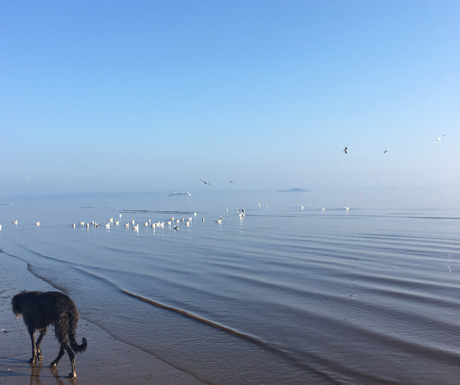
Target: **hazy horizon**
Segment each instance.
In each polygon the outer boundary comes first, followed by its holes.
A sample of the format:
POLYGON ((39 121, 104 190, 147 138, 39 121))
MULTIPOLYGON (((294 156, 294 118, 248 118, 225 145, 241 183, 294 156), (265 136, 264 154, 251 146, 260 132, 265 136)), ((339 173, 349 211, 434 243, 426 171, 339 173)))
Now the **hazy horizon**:
POLYGON ((451 211, 451 215, 455 215, 454 210, 460 210, 460 184, 448 186, 420 186, 404 187, 398 186, 379 188, 314 188, 300 192, 281 192, 277 190, 264 189, 244 190, 226 190, 212 189, 190 190, 191 196, 170 196, 171 190, 110 192, 106 191, 80 192, 40 193, 0 194, 0 205, 16 205, 28 207, 32 210, 48 211, 51 205, 55 210, 59 211, 58 207, 111 207, 116 210, 128 209, 153 210, 184 210, 192 211, 203 210, 207 211, 214 207, 223 210, 227 207, 231 210, 241 207, 252 210, 258 209, 258 203, 271 209, 293 210, 304 206, 305 210, 319 210, 322 206, 329 210, 342 210, 348 206, 353 212, 357 209, 395 209, 399 210, 424 209, 447 209, 451 211))

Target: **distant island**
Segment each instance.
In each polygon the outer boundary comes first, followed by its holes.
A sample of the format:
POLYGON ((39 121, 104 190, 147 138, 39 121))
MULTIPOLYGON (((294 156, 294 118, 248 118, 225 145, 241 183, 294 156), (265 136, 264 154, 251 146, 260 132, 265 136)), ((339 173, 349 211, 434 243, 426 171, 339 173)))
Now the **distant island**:
POLYGON ((291 188, 293 189, 285 190, 280 190, 277 192, 306 192, 310 190, 306 190, 301 188, 291 188))
POLYGON ((187 192, 175 192, 168 194, 168 196, 191 196, 191 193, 187 192))

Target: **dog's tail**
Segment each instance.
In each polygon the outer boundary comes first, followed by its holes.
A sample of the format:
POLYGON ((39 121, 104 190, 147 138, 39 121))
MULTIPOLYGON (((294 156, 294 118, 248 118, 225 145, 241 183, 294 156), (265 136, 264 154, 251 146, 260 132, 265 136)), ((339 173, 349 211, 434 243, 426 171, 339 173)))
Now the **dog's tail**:
POLYGON ((87 346, 87 342, 86 338, 82 338, 82 344, 78 344, 76 341, 76 330, 77 324, 79 317, 78 312, 76 309, 73 311, 69 312, 69 319, 70 323, 69 334, 69 339, 70 345, 73 351, 76 353, 84 352, 86 350, 87 346))
POLYGON ((86 350, 87 346, 87 342, 86 338, 82 338, 82 344, 78 345, 75 339, 75 336, 71 336, 70 340, 70 344, 73 351, 76 353, 84 352, 86 350))

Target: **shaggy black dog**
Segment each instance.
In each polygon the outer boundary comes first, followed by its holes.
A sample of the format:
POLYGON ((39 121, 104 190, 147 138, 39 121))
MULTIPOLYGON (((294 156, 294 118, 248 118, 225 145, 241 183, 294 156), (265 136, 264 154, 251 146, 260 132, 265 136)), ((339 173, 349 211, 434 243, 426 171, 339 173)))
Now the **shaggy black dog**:
POLYGON ((56 337, 60 344, 60 348, 58 356, 49 366, 55 368, 66 350, 71 361, 72 371, 69 375, 72 379, 76 377, 75 358, 75 353, 86 351, 87 343, 85 338, 82 339, 82 344, 78 345, 75 338, 76 328, 79 318, 79 314, 75 303, 66 295, 59 292, 50 292, 24 291, 19 293, 12 298, 12 310, 18 319, 22 314, 24 322, 28 329, 32 343, 32 357, 29 362, 35 365, 38 360, 43 360, 43 355, 40 348, 41 342, 50 324, 54 325, 56 337), (38 329, 40 333, 35 343, 35 331, 38 329))

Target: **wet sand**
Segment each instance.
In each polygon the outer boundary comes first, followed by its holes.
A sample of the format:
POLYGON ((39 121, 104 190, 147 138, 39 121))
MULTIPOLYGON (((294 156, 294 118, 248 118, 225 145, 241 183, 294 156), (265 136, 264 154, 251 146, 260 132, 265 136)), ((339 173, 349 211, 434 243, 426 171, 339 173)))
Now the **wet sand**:
POLYGON ((70 364, 67 354, 62 358, 56 370, 49 369, 49 364, 57 355, 59 347, 52 328, 48 332, 42 343, 42 349, 45 356, 42 362, 34 368, 28 363, 31 353, 30 339, 22 319, 16 320, 12 312, 10 303, 13 295, 22 290, 39 290, 44 291, 56 289, 27 272, 27 267, 24 263, 0 252, 0 384, 17 385, 22 385, 26 383, 38 385, 97 384, 149 384, 176 385, 193 385, 204 384, 193 376, 171 366, 152 355, 132 346, 116 340, 98 326, 80 317, 77 329, 77 342, 81 343, 81 338, 85 337, 88 341, 88 347, 86 352, 77 355, 76 365, 78 378, 74 380, 67 377, 70 371, 70 364))

